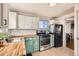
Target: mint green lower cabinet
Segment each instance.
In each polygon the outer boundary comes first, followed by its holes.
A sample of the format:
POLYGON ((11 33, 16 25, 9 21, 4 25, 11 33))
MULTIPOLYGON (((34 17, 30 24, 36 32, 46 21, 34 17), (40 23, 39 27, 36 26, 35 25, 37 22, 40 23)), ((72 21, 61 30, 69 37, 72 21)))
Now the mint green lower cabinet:
POLYGON ((33 38, 25 38, 25 43, 26 53, 32 53, 34 49, 33 46, 33 38))
MULTIPOLYGON (((26 53, 32 53, 36 51, 39 51, 39 36, 33 36, 35 37, 25 38, 25 43, 26 53)), ((50 44, 52 48, 54 45, 54 36, 55 35, 51 34, 50 39, 50 44)))
POLYGON ((34 52, 37 51, 39 51, 39 37, 37 36, 33 39, 34 43, 34 52))
POLYGON ((50 36, 50 44, 52 48, 54 45, 54 35, 52 33, 50 36))
POLYGON ((37 51, 39 51, 39 37, 37 36, 29 38, 25 38, 25 43, 26 53, 31 53, 37 51))

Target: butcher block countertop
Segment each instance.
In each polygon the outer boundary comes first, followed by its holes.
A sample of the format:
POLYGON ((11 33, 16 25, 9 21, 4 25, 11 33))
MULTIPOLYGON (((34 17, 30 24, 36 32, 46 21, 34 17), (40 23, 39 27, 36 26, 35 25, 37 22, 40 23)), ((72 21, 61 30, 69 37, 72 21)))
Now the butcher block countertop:
POLYGON ((22 42, 16 42, 14 43, 8 43, 2 47, 0 47, 0 56, 21 56, 25 54, 26 53, 24 47, 24 43, 22 42))
POLYGON ((10 38, 14 38, 21 37, 27 37, 25 38, 35 37, 36 35, 37 34, 33 34, 29 35, 11 35, 10 38))

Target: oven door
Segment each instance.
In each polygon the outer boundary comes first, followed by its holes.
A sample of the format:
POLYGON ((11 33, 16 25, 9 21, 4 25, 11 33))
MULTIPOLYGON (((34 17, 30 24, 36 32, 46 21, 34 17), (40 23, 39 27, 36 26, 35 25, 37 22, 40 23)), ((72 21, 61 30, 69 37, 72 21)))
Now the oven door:
POLYGON ((48 49, 50 46, 50 36, 40 35, 40 51, 48 49))

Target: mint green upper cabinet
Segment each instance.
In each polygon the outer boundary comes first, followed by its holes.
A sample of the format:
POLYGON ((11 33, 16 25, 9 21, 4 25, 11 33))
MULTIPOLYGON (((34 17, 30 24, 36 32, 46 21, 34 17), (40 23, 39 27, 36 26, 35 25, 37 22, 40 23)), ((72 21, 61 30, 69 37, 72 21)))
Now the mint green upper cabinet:
POLYGON ((37 36, 33 39, 34 43, 34 52, 37 51, 39 51, 39 37, 37 36))

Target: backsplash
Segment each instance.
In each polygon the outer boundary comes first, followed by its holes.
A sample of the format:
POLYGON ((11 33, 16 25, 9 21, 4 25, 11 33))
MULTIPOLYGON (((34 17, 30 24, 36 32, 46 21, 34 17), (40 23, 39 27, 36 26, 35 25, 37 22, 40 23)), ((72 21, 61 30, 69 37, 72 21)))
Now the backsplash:
POLYGON ((6 28, 0 28, 0 33, 8 33, 8 29, 6 28))
POLYGON ((36 34, 36 30, 9 30, 9 35, 25 35, 36 34))

